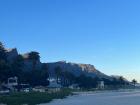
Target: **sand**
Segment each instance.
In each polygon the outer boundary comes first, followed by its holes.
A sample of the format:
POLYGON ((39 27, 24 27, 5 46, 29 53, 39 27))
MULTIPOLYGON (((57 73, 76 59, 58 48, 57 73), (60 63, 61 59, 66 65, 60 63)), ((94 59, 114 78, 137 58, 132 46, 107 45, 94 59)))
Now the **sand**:
POLYGON ((43 105, 140 105, 140 91, 127 91, 123 92, 102 92, 96 93, 92 92, 88 93, 80 93, 79 95, 69 96, 68 98, 64 99, 58 99, 46 104, 40 104, 43 105))

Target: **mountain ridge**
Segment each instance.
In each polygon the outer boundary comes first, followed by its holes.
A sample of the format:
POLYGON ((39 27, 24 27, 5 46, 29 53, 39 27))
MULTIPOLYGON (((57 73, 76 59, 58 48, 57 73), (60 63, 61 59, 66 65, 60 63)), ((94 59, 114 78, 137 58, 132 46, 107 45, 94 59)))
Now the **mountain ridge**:
MULTIPOLYGON (((61 66, 62 71, 67 71, 75 75, 75 76, 79 76, 83 74, 90 77, 95 78, 95 77, 108 79, 111 80, 112 80, 112 77, 105 74, 99 70, 96 69, 94 65, 90 64, 78 63, 68 62, 64 61, 50 62, 43 63, 39 60, 41 59, 39 59, 36 64, 36 69, 40 69, 41 67, 41 65, 46 64, 48 67, 48 74, 49 72, 50 76, 55 77, 55 68, 59 66, 60 68, 61 66)), ((28 71, 29 69, 30 71, 33 65, 31 60, 30 62, 29 58, 28 60, 28 55, 30 52, 23 54, 19 54, 17 50, 17 48, 13 48, 9 49, 5 49, 6 51, 7 57, 8 55, 8 59, 11 63, 13 59, 14 59, 19 55, 21 55, 23 57, 24 61, 24 69, 28 71)))
POLYGON ((80 76, 81 74, 85 74, 87 76, 95 78, 95 77, 102 78, 111 79, 111 77, 103 73, 95 68, 94 65, 89 64, 75 63, 63 61, 59 61, 57 62, 52 62, 46 63, 48 66, 49 71, 52 76, 54 76, 55 71, 54 71, 56 67, 60 67, 62 70, 63 71, 67 71, 72 73, 76 76, 80 76))

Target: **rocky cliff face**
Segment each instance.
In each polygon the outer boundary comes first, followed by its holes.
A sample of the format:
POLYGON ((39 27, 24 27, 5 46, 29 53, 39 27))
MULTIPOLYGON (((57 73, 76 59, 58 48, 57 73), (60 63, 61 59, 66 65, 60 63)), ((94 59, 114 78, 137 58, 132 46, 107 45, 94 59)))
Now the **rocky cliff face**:
POLYGON ((62 70, 63 71, 67 71, 72 73, 76 76, 80 76, 81 74, 85 74, 86 76, 95 77, 104 78, 108 79, 112 78, 108 76, 99 71, 92 65, 88 64, 83 64, 73 63, 67 62, 69 63, 62 61, 58 62, 50 63, 47 63, 50 75, 53 76, 55 76, 55 68, 59 66, 62 70))
MULTIPOLYGON (((24 70, 29 71, 27 70, 32 70, 33 66, 33 61, 29 59, 29 55, 30 51, 29 53, 22 54, 22 56, 24 59, 24 70)), ((36 69, 40 70, 42 66, 42 63, 40 62, 40 58, 37 62, 36 60, 35 70, 36 69)))
MULTIPOLYGON (((48 67, 49 71, 48 69, 50 75, 53 76, 55 76, 55 68, 59 66, 62 70, 62 71, 66 71, 70 72, 76 76, 80 76, 81 74, 85 74, 86 76, 95 77, 110 79, 111 79, 111 77, 106 75, 103 73, 97 70, 93 65, 89 64, 81 64, 68 62, 68 63, 64 61, 60 61, 58 62, 50 63, 46 63, 48 67)), ((14 60, 18 55, 17 49, 15 47, 14 49, 10 49, 6 50, 7 57, 8 61, 12 63, 13 60, 14 62, 14 60)), ((25 53, 27 54, 22 54, 22 55, 24 59, 24 70, 28 70, 27 71, 32 69, 33 65, 33 62, 32 61, 28 59, 29 55, 29 53, 25 53)), ((42 67, 42 63, 40 61, 40 60, 36 62, 36 69, 40 69, 42 67)))
MULTIPOLYGON (((11 63, 13 63, 13 62, 18 56, 19 55, 18 52, 16 48, 11 48, 13 49, 5 49, 7 57, 7 61, 11 63)), ((33 64, 34 63, 30 60, 29 59, 29 53, 24 53, 26 54, 22 54, 22 56, 24 60, 24 64, 23 69, 27 71, 30 70, 32 70, 33 64)), ((35 68, 37 69, 41 69, 42 63, 41 64, 40 60, 36 62, 36 64, 35 68)))
POLYGON ((14 49, 6 49, 7 60, 11 63, 12 63, 14 59, 18 56, 18 52, 16 48, 12 48, 14 49))

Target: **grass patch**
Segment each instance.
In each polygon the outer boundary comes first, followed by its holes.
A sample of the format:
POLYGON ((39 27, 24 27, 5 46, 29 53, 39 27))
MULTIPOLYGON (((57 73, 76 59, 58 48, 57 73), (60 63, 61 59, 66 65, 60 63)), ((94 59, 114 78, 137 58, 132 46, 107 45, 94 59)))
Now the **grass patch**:
POLYGON ((37 92, 24 93, 18 92, 20 93, 12 93, 8 95, 4 95, 0 96, 0 103, 3 103, 9 105, 21 105, 23 104, 34 105, 42 103, 47 103, 53 100, 54 99, 62 99, 69 95, 72 95, 72 91, 69 89, 62 89, 61 91, 53 93, 49 93, 47 92, 43 93, 37 92))

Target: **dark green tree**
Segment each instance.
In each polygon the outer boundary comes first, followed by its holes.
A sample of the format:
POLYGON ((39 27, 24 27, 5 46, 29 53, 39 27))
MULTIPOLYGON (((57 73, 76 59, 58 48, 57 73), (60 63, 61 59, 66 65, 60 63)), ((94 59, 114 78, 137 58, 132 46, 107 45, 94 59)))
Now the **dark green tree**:
POLYGON ((6 53, 4 46, 1 41, 0 43, 0 83, 7 81, 7 79, 10 75, 10 65, 5 61, 7 60, 6 53))
POLYGON ((90 88, 95 88, 96 87, 98 82, 98 78, 94 77, 96 78, 89 77, 83 74, 82 74, 78 77, 77 78, 77 82, 81 88, 85 88, 89 89, 90 88))
POLYGON ((33 64, 32 70, 36 70, 35 69, 37 63, 40 59, 39 53, 34 51, 33 51, 29 53, 29 60, 31 60, 33 64))
POLYGON ((54 69, 57 81, 58 84, 59 80, 60 78, 61 80, 62 75, 62 70, 60 66, 56 66, 58 67, 54 67, 56 68, 54 69))
POLYGON ((6 52, 4 51, 6 51, 2 42, 0 42, 0 61, 6 61, 7 57, 6 59, 6 52))
POLYGON ((12 64, 11 63, 12 74, 13 76, 17 76, 19 80, 19 82, 22 82, 22 79, 25 77, 22 76, 23 74, 24 60, 23 56, 22 55, 18 55, 16 58, 16 60, 15 58, 12 64))
POLYGON ((132 82, 134 86, 136 85, 137 81, 138 80, 133 79, 132 82))
POLYGON ((12 71, 10 65, 8 64, 4 61, 0 60, 0 83, 6 82, 8 78, 12 76, 12 71))
POLYGON ((76 82, 76 78, 75 75, 67 71, 66 71, 62 72, 62 74, 61 79, 63 80, 61 80, 64 87, 65 85, 67 87, 76 82))
POLYGON ((119 78, 119 82, 121 87, 124 87, 126 83, 124 77, 120 76, 119 78))

